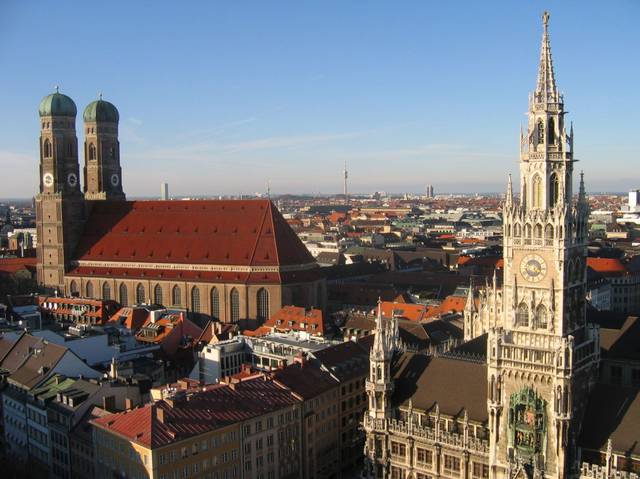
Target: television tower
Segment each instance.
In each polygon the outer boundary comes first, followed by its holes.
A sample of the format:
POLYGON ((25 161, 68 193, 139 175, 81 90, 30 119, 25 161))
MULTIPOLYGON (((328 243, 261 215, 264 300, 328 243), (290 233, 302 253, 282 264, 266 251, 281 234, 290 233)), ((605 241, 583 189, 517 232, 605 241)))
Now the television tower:
POLYGON ((344 166, 343 174, 344 178, 344 189, 343 194, 344 192, 344 197, 345 205, 349 205, 348 196, 347 181, 348 177, 347 166, 346 160, 345 159, 344 166))

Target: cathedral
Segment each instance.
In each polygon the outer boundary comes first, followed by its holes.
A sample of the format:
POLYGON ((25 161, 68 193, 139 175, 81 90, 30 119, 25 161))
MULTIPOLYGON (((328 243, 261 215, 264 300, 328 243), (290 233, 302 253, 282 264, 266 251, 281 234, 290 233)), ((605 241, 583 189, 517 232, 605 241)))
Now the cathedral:
POLYGON ((574 135, 572 126, 565 125, 565 101, 556 84, 548 31, 549 15, 545 12, 536 90, 529 96, 528 127, 520 136, 520 196, 515 199, 510 176, 503 208, 503 278, 481 288, 470 288, 464 313, 465 344, 448 353, 432 356, 403 351, 393 322, 383 323, 380 317, 370 355, 370 375, 366 384, 368 408, 362 423, 366 433, 364 477, 370 478, 416 479, 449 478, 475 479, 544 478, 637 478, 640 471, 640 395, 637 389, 601 384, 601 332, 597 325, 587 321, 587 304, 585 299, 588 207, 582 173, 577 194, 572 191, 574 172, 574 135))
POLYGON ((75 127, 77 110, 74 100, 56 90, 40 102, 40 181, 36 204, 37 232, 37 277, 39 285, 62 294, 117 301, 124 305, 152 303, 174 308, 181 308, 226 322, 246 320, 264 321, 284 305, 323 307, 326 289, 316 262, 270 200, 127 201, 124 194, 118 135, 119 113, 115 106, 101 98, 89 104, 83 112, 84 156, 85 163, 81 177, 78 144, 75 127))

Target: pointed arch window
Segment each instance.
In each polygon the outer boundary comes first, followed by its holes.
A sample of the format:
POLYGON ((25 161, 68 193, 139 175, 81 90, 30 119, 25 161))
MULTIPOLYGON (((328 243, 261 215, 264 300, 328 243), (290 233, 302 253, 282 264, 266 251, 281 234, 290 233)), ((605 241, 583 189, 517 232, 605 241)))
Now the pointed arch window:
POLYGON ((139 283, 136 288, 136 304, 141 304, 145 303, 146 299, 145 290, 144 286, 140 283, 139 283))
POLYGON ((73 154, 73 147, 71 142, 67 143, 67 156, 72 156, 73 154))
POLYGON ((545 228, 545 239, 549 241, 552 241, 554 237, 554 228, 551 224, 547 224, 545 228))
POLYGON ((78 292, 78 288, 77 284, 75 280, 72 280, 70 284, 70 291, 72 295, 76 295, 78 292))
POLYGON ((119 301, 122 306, 127 306, 128 304, 128 294, 126 284, 122 283, 119 288, 119 301))
POLYGON ((96 158, 96 148, 94 144, 90 144, 88 148, 89 158, 89 160, 95 160, 96 158))
POLYGON ((179 286, 175 285, 172 290, 172 301, 173 305, 180 306, 181 304, 181 290, 179 286))
POLYGON ((239 293, 237 289, 233 288, 230 294, 230 304, 231 318, 231 322, 238 322, 240 318, 240 302, 239 293))
POLYGON ((532 201, 532 206, 535 208, 543 208, 542 201, 542 197, 543 199, 542 193, 543 189, 541 176, 535 175, 533 179, 532 196, 533 194, 532 201))
POLYGON ((539 120, 537 126, 538 145, 544 143, 545 137, 545 131, 544 122, 541 120, 539 120))
POLYGON ((521 303, 518 307, 516 313, 516 326, 529 326, 529 312, 528 307, 525 303, 521 303))
POLYGON ((269 295, 268 291, 264 288, 260 288, 257 293, 257 319, 261 321, 267 320, 269 316, 269 295))
POLYGON ((551 206, 556 206, 559 196, 559 179, 557 174, 553 173, 550 178, 550 191, 549 202, 551 206))
POLYGON ((516 237, 520 237, 521 235, 521 225, 517 223, 516 223, 514 227, 514 236, 516 237))
POLYGON ((219 319, 220 315, 220 308, 219 293, 216 287, 213 287, 210 293, 210 313, 213 319, 219 319))
POLYGON ((91 282, 88 282, 86 286, 86 297, 89 298, 93 298, 94 294, 94 290, 93 285, 91 282))
POLYGON ((111 291, 109 283, 105 282, 102 287, 102 299, 105 300, 111 300, 111 291))
POLYGON ((198 287, 194 286, 191 291, 191 310, 194 312, 199 313, 200 311, 200 291, 198 287))
POLYGON ((548 129, 548 143, 552 145, 555 144, 555 127, 553 118, 549 118, 548 129))
POLYGON ((541 304, 536 308, 536 324, 538 328, 545 328, 547 327, 548 317, 547 307, 541 304))
POLYGON ((43 156, 46 158, 50 158, 52 155, 52 150, 51 143, 48 138, 44 140, 43 149, 43 156))
POLYGON ((154 303, 159 305, 163 305, 163 295, 162 288, 160 284, 157 284, 154 289, 154 303))
POLYGON ((541 224, 536 224, 534 228, 534 234, 535 238, 542 238, 543 229, 541 224))

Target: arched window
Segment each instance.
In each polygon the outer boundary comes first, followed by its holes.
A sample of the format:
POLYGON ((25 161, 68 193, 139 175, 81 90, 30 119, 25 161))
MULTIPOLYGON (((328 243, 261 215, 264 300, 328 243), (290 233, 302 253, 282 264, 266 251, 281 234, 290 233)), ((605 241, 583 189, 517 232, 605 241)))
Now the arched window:
POLYGON ((77 294, 78 292, 78 288, 77 284, 75 280, 72 280, 70 284, 70 291, 72 295, 77 294))
POLYGON ((521 303, 518 307, 516 313, 516 326, 528 326, 529 322, 529 313, 527 305, 525 303, 521 303))
POLYGON ((89 281, 86 285, 86 297, 89 298, 93 298, 94 294, 93 284, 90 282, 89 281))
POLYGON ((154 289, 154 303, 159 305, 163 305, 163 299, 162 288, 160 284, 157 284, 154 289))
POLYGON ((122 306, 127 306, 128 304, 128 294, 126 285, 123 283, 121 283, 119 289, 119 301, 122 306))
POLYGON ((525 227, 525 234, 526 238, 531 238, 532 234, 532 229, 530 224, 526 224, 525 227))
POLYGON ((89 160, 95 160, 96 158, 96 149, 95 145, 91 144, 90 144, 88 148, 89 152, 89 160))
POLYGON ((541 120, 540 119, 537 126, 538 144, 540 144, 544 143, 545 130, 543 121, 541 120))
POLYGON ((551 144, 555 144, 555 127, 553 118, 549 118, 548 131, 548 143, 551 144))
POLYGON ((172 292, 172 301, 173 305, 181 306, 181 292, 180 288, 177 285, 173 287, 172 292))
POLYGON ((109 283, 105 282, 102 287, 102 299, 105 300, 111 300, 111 292, 109 283))
POLYGON ((543 189, 541 177, 539 175, 535 175, 533 180, 532 195, 533 195, 532 200, 532 206, 535 208, 543 208, 542 201, 542 197, 543 199, 542 193, 543 189))
POLYGON ((537 327, 540 328, 546 328, 548 319, 547 309, 544 305, 540 304, 536 309, 536 319, 537 327))
POLYGON ((263 321, 267 320, 269 316, 269 292, 264 288, 260 288, 257 293, 257 319, 263 321))
POLYGON ((45 139, 43 146, 43 156, 46 158, 50 158, 52 155, 52 151, 51 144, 49 140, 50 139, 45 139))
POLYGON ((144 287, 141 283, 139 283, 136 288, 136 304, 142 304, 146 302, 145 288, 144 287))
POLYGON ((199 313, 200 311, 200 291, 198 287, 194 286, 191 291, 191 310, 194 312, 199 313))
POLYGON ((238 322, 240 318, 240 301, 239 294, 237 289, 233 288, 231 291, 230 298, 231 322, 238 322))
POLYGON ((514 236, 516 237, 520 237, 521 235, 521 228, 520 224, 516 223, 514 227, 514 236))
POLYGON ((547 224, 545 228, 545 236, 546 240, 552 241, 554 237, 554 229, 552 225, 551 224, 547 224))
POLYGON ((542 225, 538 224, 536 224, 534 230, 534 234, 535 238, 542 238, 542 225))
POLYGON ((210 313, 213 319, 219 319, 220 315, 220 308, 219 293, 216 287, 213 287, 210 293, 210 313))
POLYGON ((559 180, 557 174, 553 173, 550 178, 550 183, 549 202, 551 206, 555 206, 557 204, 559 195, 559 180))

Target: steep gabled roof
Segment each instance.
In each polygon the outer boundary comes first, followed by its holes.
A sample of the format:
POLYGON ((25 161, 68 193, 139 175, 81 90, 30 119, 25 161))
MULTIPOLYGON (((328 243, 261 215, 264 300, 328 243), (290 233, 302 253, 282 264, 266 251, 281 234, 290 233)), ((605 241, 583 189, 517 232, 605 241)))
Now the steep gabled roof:
POLYGON ((204 264, 243 266, 286 266, 313 263, 313 258, 276 208, 267 200, 209 200, 205 201, 148 201, 94 202, 75 256, 77 260, 146 263, 204 264))

